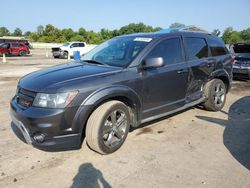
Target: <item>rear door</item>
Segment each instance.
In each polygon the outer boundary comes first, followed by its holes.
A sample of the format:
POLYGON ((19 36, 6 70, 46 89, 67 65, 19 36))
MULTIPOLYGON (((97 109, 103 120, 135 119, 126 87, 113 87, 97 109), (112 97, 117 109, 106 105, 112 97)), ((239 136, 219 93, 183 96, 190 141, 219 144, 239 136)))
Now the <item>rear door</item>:
POLYGON ((145 118, 153 116, 179 108, 185 104, 185 98, 186 94, 187 82, 189 71, 188 65, 185 61, 184 54, 180 37, 175 37, 164 39, 153 47, 151 51, 148 53, 144 59, 162 57, 164 60, 164 66, 159 68, 144 70, 142 72, 143 94, 143 118, 145 118))
POLYGON ((19 43, 9 43, 11 44, 10 53, 13 54, 19 54, 20 48, 20 47, 19 43))
POLYGON ((83 55, 86 53, 86 48, 84 43, 79 43, 78 51, 80 51, 80 54, 83 55))
POLYGON ((204 84, 215 67, 215 59, 210 57, 209 56, 208 44, 207 43, 205 38, 199 37, 191 37, 187 36, 189 37, 184 37, 184 43, 187 56, 188 63, 191 69, 191 71, 189 77, 189 82, 187 90, 187 97, 186 102, 191 102, 201 98, 202 96, 202 90, 203 84, 204 84))

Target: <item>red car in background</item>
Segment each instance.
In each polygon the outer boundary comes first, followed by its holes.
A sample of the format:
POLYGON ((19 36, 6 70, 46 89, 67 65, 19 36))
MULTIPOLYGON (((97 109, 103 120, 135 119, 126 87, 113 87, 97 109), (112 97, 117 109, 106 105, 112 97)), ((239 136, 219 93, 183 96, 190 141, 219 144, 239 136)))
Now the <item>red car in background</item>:
POLYGON ((13 42, 5 42, 7 43, 2 43, 0 46, 0 54, 5 54, 14 55, 25 56, 26 54, 30 54, 29 48, 24 44, 23 43, 13 42))

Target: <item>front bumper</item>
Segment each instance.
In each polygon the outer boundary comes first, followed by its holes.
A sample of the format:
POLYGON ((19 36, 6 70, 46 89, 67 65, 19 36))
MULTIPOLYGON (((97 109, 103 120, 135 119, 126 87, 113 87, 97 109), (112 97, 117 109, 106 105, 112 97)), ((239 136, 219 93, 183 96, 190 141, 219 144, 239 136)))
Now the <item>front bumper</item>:
POLYGON ((24 109, 20 108, 14 98, 11 102, 11 110, 10 112, 12 121, 11 123, 11 127, 16 136, 24 142, 30 144, 35 147, 42 150, 49 151, 62 151, 67 150, 78 149, 81 147, 82 139, 82 130, 83 124, 78 123, 77 119, 75 115, 79 107, 75 107, 64 109, 47 109, 31 107, 24 109), (45 139, 41 142, 38 142, 35 138, 36 135, 43 135, 45 139))
POLYGON ((237 79, 250 79, 250 67, 248 68, 240 68, 234 67, 233 70, 233 77, 237 79))
POLYGON ((56 57, 63 57, 64 53, 63 51, 52 51, 53 56, 56 57))

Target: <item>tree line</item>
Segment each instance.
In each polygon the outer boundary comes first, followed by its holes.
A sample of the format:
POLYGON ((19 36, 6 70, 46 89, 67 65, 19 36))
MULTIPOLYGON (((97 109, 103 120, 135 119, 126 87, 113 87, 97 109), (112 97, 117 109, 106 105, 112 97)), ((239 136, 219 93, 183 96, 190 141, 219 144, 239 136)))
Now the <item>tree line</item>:
MULTIPOLYGON (((0 27, 0 36, 23 36, 29 39, 34 42, 44 42, 49 43, 53 42, 58 43, 63 43, 69 41, 82 41, 86 42, 90 44, 98 44, 116 36, 127 34, 143 32, 154 32, 158 31, 162 29, 161 27, 154 27, 140 23, 131 23, 127 25, 115 30, 101 29, 99 32, 89 31, 82 27, 75 31, 70 28, 60 29, 56 27, 51 24, 47 24, 46 26, 41 25, 37 26, 35 33, 30 31, 23 32, 20 28, 16 28, 12 34, 6 27, 0 27)), ((250 40, 250 27, 241 31, 236 31, 231 27, 227 27, 221 34, 221 31, 217 29, 213 30, 212 34, 219 36, 223 39, 226 44, 231 44, 237 42, 243 41, 250 40)), ((179 23, 173 23, 168 27, 176 27, 185 26, 185 24, 179 23)))

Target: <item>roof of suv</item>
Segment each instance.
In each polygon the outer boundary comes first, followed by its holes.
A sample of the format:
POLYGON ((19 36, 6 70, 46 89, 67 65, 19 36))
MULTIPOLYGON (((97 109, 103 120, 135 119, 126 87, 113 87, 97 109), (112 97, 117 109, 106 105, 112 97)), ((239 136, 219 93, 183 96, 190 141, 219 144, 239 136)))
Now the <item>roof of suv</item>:
POLYGON ((143 37, 154 38, 158 38, 166 36, 178 36, 182 35, 187 36, 198 36, 196 37, 203 36, 204 38, 204 34, 206 36, 214 36, 209 33, 198 32, 190 31, 191 32, 187 31, 179 31, 181 32, 177 31, 179 32, 173 32, 167 33, 161 32, 145 33, 136 33, 127 35, 119 36, 117 37, 125 37, 123 36, 132 37, 143 37))
POLYGON ((156 32, 148 33, 134 33, 136 34, 123 35, 125 36, 142 37, 157 38, 165 36, 178 36, 182 35, 191 36, 199 36, 210 35, 211 37, 211 34, 207 31, 199 27, 192 25, 191 26, 187 26, 173 27, 169 27, 171 28, 161 30, 156 32))

